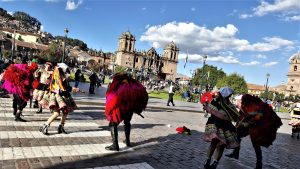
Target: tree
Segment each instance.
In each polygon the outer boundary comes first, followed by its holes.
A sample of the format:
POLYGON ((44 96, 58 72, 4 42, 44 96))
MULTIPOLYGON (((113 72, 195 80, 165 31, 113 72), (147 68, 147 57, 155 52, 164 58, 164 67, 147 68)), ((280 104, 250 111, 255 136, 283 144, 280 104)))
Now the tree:
POLYGON ((53 44, 50 44, 48 49, 42 51, 40 55, 40 58, 44 59, 44 60, 52 62, 56 62, 56 63, 61 61, 61 56, 62 58, 63 53, 62 49, 58 46, 60 45, 56 43, 51 43, 53 44))
POLYGON ((217 67, 210 65, 205 65, 205 66, 204 70, 205 74, 203 74, 203 68, 198 69, 196 70, 196 74, 192 80, 192 83, 195 85, 201 85, 205 86, 207 85, 212 87, 216 86, 217 80, 222 78, 227 75, 226 74, 222 69, 218 69, 217 67), (208 75, 208 71, 209 73, 209 78, 208 75))
POLYGON ((41 26, 41 22, 37 19, 24 12, 18 11, 14 13, 13 16, 16 19, 14 20, 20 21, 20 22, 23 26, 25 28, 28 30, 31 30, 27 28, 30 28, 36 31, 39 31, 41 26))
POLYGON ((225 86, 227 86, 231 88, 236 92, 234 93, 243 94, 248 93, 247 85, 245 79, 244 81, 244 77, 236 73, 232 73, 234 74, 231 74, 222 78, 217 81, 217 85, 215 85, 219 88, 225 86))
POLYGON ((118 64, 115 68, 115 73, 125 73, 126 72, 126 68, 121 66, 118 66, 118 64))
POLYGON ((0 16, 6 18, 10 20, 14 19, 13 18, 7 11, 2 8, 0 8, 0 16))
MULTIPOLYGON (((89 48, 87 48, 87 44, 80 40, 76 39, 74 39, 67 37, 66 39, 66 43, 67 45, 75 47, 75 46, 79 46, 80 49, 85 51, 89 48)), ((65 37, 63 36, 56 36, 55 39, 59 41, 59 40, 64 41, 65 37)))

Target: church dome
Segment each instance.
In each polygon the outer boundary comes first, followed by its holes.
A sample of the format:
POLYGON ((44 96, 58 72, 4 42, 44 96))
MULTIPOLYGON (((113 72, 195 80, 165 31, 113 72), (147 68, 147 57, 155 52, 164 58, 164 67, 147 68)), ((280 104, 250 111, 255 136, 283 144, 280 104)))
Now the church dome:
POLYGON ((295 54, 294 54, 291 59, 292 60, 296 59, 300 59, 300 52, 299 52, 295 54))
POLYGON ((177 48, 177 47, 173 41, 172 42, 166 45, 165 49, 167 49, 176 50, 177 48))
POLYGON ((128 31, 125 32, 124 31, 120 37, 121 38, 131 39, 135 39, 135 37, 128 31))

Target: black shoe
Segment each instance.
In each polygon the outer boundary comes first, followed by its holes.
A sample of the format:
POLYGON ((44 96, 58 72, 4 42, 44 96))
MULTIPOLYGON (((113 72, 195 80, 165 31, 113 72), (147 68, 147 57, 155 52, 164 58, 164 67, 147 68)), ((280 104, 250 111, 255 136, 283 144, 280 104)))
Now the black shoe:
POLYGON ((210 167, 210 165, 211 159, 207 159, 204 166, 204 169, 209 169, 210 167))
POLYGON ((16 116, 15 121, 22 122, 28 122, 20 117, 17 117, 16 116))
POLYGON ((172 105, 175 106, 175 104, 172 105))
POLYGON ((39 131, 43 133, 45 135, 49 135, 48 131, 49 125, 48 124, 44 124, 44 125, 40 127, 39 131))
POLYGON ((125 126, 124 124, 125 139, 126 137, 125 142, 127 147, 131 147, 130 139, 130 135, 131 127, 130 122, 128 125, 127 122, 125 126))
POLYGON ((239 148, 235 148, 231 154, 226 154, 224 155, 230 158, 240 159, 239 158, 239 149, 241 148, 237 147, 239 148))
POLYGON ((58 134, 65 133, 63 134, 68 134, 65 130, 64 128, 65 127, 60 124, 58 128, 58 134))
POLYGON ((171 105, 166 105, 169 106, 171 105))
POLYGON ((119 151, 118 138, 118 134, 117 127, 118 126, 114 125, 110 127, 111 131, 111 135, 113 144, 104 148, 107 150, 114 151, 119 151))
POLYGON ((42 107, 37 107, 39 108, 36 113, 37 114, 43 113, 42 112, 42 107))
POLYGON ((212 166, 211 164, 209 169, 216 169, 218 164, 217 160, 216 162, 215 160, 212 164, 212 166))
POLYGON ((256 164, 256 168, 254 169, 262 169, 262 162, 257 162, 256 164))
POLYGON ((105 147, 106 150, 115 151, 119 151, 119 147, 114 145, 113 143, 112 145, 108 146, 105 147))

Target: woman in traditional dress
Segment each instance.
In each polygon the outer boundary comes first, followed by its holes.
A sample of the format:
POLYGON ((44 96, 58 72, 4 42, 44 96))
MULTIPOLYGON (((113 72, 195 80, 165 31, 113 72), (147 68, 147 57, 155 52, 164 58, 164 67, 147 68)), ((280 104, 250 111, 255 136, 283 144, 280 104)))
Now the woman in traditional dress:
POLYGON ((62 115, 59 127, 58 128, 58 134, 63 133, 67 134, 67 133, 64 128, 64 126, 68 113, 71 112, 77 108, 77 107, 73 99, 70 94, 71 90, 72 92, 72 87, 71 87, 65 74, 62 67, 56 67, 53 72, 52 77, 51 84, 50 82, 49 92, 46 94, 44 96, 40 103, 43 107, 51 110, 52 114, 50 118, 48 120, 44 125, 40 127, 40 132, 41 132, 46 135, 48 135, 48 129, 50 125, 60 114, 62 111, 62 115))
POLYGON ((235 126, 232 123, 232 121, 239 121, 239 114, 236 109, 234 105, 231 103, 229 99, 234 92, 231 88, 227 87, 222 87, 220 90, 218 95, 209 103, 203 105, 206 111, 211 114, 206 124, 205 131, 203 138, 206 141, 211 143, 207 153, 207 158, 206 162, 204 166, 205 169, 214 169, 216 168, 225 148, 231 149, 239 147, 239 143, 237 139, 236 130, 235 126), (212 155, 214 154, 215 150, 216 150, 215 158, 214 162, 210 165, 212 155))
POLYGON ((35 105, 38 104, 38 109, 36 113, 42 113, 42 106, 37 102, 41 101, 44 95, 44 94, 48 92, 51 79, 52 70, 51 72, 52 63, 48 62, 46 62, 45 67, 44 69, 40 69, 35 72, 34 76, 37 78, 39 78, 39 83, 36 89, 34 90, 33 95, 33 99, 32 99, 35 105))
MULTIPOLYGON (((256 163, 256 169, 262 169, 262 155, 261 146, 268 148, 273 142, 276 138, 276 134, 278 129, 282 124, 281 120, 274 111, 268 104, 263 102, 260 98, 247 94, 242 96, 241 105, 240 103, 239 107, 242 112, 241 115, 242 120, 238 123, 237 130, 238 137, 241 138, 250 135, 251 141, 255 151, 257 160, 256 163)), ((239 155, 239 147, 233 151, 233 153, 226 156, 238 159, 239 155)))

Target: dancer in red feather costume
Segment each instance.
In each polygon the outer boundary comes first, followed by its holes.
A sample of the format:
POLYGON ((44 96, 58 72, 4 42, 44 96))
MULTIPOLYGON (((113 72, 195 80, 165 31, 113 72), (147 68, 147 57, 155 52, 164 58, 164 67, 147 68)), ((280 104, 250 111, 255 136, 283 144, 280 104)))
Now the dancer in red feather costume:
POLYGON ((126 138, 126 145, 130 147, 130 134, 131 126, 130 122, 133 114, 134 113, 141 115, 142 111, 146 108, 148 100, 148 94, 145 88, 141 83, 125 74, 116 74, 113 78, 113 80, 108 89, 106 93, 106 105, 105 114, 109 122, 109 126, 111 130, 112 142, 114 143, 110 146, 105 147, 108 150, 119 151, 117 126, 124 120, 124 130, 126 138))
POLYGON ((33 76, 33 72, 37 69, 37 64, 33 61, 29 67, 27 64, 11 64, 4 73, 3 77, 4 81, 2 88, 6 90, 8 93, 13 94, 14 97, 13 102, 13 109, 14 109, 13 113, 15 116, 15 121, 19 121, 26 122, 26 120, 25 120, 20 117, 23 109, 26 107, 27 103, 31 96, 30 94, 30 90, 32 89, 33 76))
MULTIPOLYGON (((261 146, 266 147, 266 148, 270 146, 276 138, 276 134, 278 129, 282 124, 281 120, 269 105, 265 103, 257 97, 248 94, 244 94, 242 98, 240 109, 243 113, 241 113, 241 120, 238 124, 237 129, 238 137, 241 138, 250 135, 251 141, 255 151, 257 159, 256 165, 256 169, 262 169, 262 157, 261 146)), ((239 147, 234 150, 232 154, 226 156, 238 159, 239 155, 239 147)))

